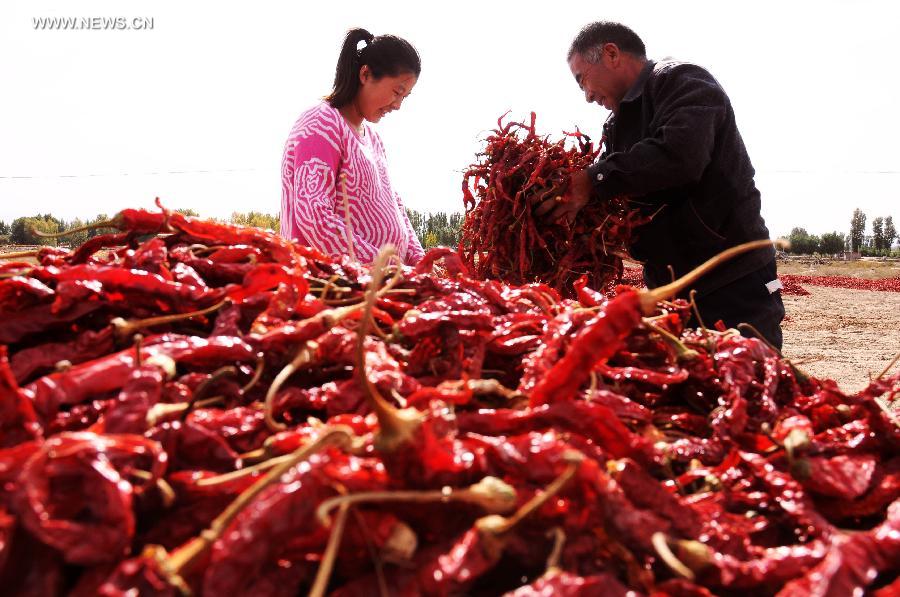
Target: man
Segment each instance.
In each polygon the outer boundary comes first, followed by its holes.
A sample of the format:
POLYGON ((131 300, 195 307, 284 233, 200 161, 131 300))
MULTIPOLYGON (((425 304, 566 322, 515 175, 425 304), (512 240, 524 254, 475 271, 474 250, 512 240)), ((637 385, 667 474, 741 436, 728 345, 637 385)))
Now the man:
MULTIPOLYGON (((753 181, 754 171, 739 133, 730 101, 721 86, 706 70, 696 65, 668 60, 657 62, 647 60, 644 43, 631 29, 619 23, 597 22, 584 27, 574 40, 568 54, 568 64, 588 103, 596 102, 612 112, 603 129, 605 144, 601 158, 586 170, 574 174, 563 201, 548 200, 536 207, 535 214, 554 220, 565 218, 572 222, 587 201, 603 201, 622 194, 653 220, 637 229, 631 255, 644 263, 644 278, 649 288, 657 287, 686 272, 722 250, 747 241, 770 237, 760 213, 760 195, 753 181)), ((708 326, 721 319, 729 328, 748 322, 778 349, 782 344, 781 322, 784 314, 772 247, 747 253, 712 271, 696 284, 698 312, 708 326)))

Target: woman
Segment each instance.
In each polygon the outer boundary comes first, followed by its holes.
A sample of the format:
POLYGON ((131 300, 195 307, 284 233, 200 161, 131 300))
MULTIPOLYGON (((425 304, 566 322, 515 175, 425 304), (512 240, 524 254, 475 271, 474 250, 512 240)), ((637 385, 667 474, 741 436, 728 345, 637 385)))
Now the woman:
POLYGON ((333 89, 323 102, 304 112, 296 122, 286 143, 282 165, 282 188, 281 235, 331 255, 348 255, 364 263, 371 263, 382 245, 393 244, 403 262, 412 266, 423 256, 423 250, 412 228, 402 202, 390 184, 383 144, 372 126, 388 113, 398 110, 415 85, 421 69, 419 55, 413 46, 401 38, 390 35, 374 36, 363 29, 352 29, 347 33, 338 61, 333 89))

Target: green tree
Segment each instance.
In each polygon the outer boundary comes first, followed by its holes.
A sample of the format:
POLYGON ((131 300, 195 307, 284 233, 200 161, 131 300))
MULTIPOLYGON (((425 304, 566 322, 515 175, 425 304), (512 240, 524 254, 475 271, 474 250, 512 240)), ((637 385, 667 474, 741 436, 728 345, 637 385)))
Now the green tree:
POLYGON ((182 208, 176 209, 174 211, 190 217, 200 217, 200 214, 196 210, 189 208, 182 208))
POLYGON ((885 248, 885 240, 883 226, 885 220, 881 217, 875 217, 872 222, 872 244, 876 255, 881 253, 885 248))
POLYGON ((456 212, 449 214, 442 212, 430 212, 426 214, 414 210, 406 209, 412 227, 420 243, 427 249, 437 246, 445 246, 456 248, 459 242, 463 217, 462 213, 456 212))
POLYGON ((9 225, 4 222, 5 221, 0 220, 0 235, 9 235, 10 233, 10 229, 9 225))
POLYGON ((37 236, 34 231, 49 233, 54 233, 60 230, 61 221, 52 217, 48 214, 29 217, 24 217, 14 220, 11 226, 10 235, 10 242, 13 244, 30 245, 56 245, 56 239, 50 239, 37 236))
POLYGON ((844 234, 834 231, 821 235, 820 250, 822 253, 831 254, 843 252, 845 245, 845 238, 844 234))
POLYGON ((239 212, 233 212, 228 221, 231 223, 244 226, 252 226, 277 232, 280 228, 280 216, 252 211, 247 213, 239 212))
POLYGON ((796 227, 792 229, 788 239, 791 244, 790 252, 797 254, 811 254, 820 250, 820 240, 818 236, 810 235, 804 228, 796 227))
POLYGON ((885 245, 888 253, 890 255, 894 240, 898 237, 897 231, 893 222, 892 216, 887 216, 884 220, 884 237, 885 245))
MULTIPOLYGON (((110 232, 110 228, 94 227, 86 231, 88 240, 96 236, 110 232)), ((96 225, 105 222, 109 220, 109 216, 104 213, 100 213, 94 219, 87 220, 86 225, 96 225)))
POLYGON ((415 231, 421 242, 422 241, 422 237, 420 233, 424 224, 424 217, 422 213, 408 208, 407 207, 406 212, 413 230, 415 231))
MULTIPOLYGON (((73 247, 81 245, 89 239, 89 230, 80 230, 78 231, 66 236, 64 240, 73 247)), ((84 226, 85 222, 78 218, 75 218, 74 220, 66 224, 64 229, 68 230, 69 229, 80 228, 84 226)))
POLYGON ((856 208, 851 219, 850 236, 850 245, 851 251, 861 251, 863 244, 866 219, 866 215, 858 208, 856 208))

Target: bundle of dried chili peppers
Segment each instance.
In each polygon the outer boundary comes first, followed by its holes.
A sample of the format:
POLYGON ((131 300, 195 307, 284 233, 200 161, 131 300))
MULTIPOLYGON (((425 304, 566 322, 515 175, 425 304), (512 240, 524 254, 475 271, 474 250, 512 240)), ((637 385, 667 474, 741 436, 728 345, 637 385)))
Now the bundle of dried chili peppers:
POLYGON ((491 278, 513 284, 544 283, 564 294, 570 293, 573 281, 585 274, 593 288, 604 289, 616 283, 622 273, 622 258, 631 239, 633 228, 645 221, 638 211, 630 208, 624 197, 605 202, 589 202, 574 223, 545 221, 534 217, 531 209, 545 199, 564 200, 571 174, 589 166, 598 154, 588 137, 579 132, 565 133, 562 140, 553 142, 535 131, 535 114, 531 113, 530 124, 498 119, 498 127, 486 138, 486 147, 464 174, 462 186, 466 213, 461 233, 460 252, 472 275, 480 279, 491 278))
POLYGON ((780 276, 784 284, 792 284, 797 286, 801 284, 858 290, 893 292, 900 292, 900 277, 896 277, 877 279, 869 279, 846 276, 821 276, 788 274, 780 276))
POLYGON ((266 232, 188 218, 175 213, 128 210, 108 223, 118 229, 72 251, 42 249, 30 262, 0 262, 0 584, 4 595, 447 595, 451 594, 572 595, 800 595, 897 594, 900 563, 900 427, 891 405, 900 393, 900 375, 881 374, 860 394, 846 395, 832 381, 810 378, 765 344, 734 332, 684 329, 688 305, 666 299, 691 279, 650 292, 622 286, 611 299, 579 280, 574 301, 544 284, 514 286, 472 278, 453 251, 433 251, 414 269, 395 264, 385 252, 370 269, 324 257, 266 232), (448 276, 431 271, 441 259, 448 276))

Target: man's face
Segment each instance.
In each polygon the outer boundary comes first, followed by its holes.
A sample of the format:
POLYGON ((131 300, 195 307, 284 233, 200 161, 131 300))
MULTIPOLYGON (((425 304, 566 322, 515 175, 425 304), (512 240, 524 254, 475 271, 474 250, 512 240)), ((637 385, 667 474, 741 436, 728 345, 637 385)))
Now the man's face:
POLYGON ((598 104, 615 113, 618 111, 619 103, 627 92, 628 87, 624 79, 621 67, 621 56, 615 44, 605 44, 599 62, 595 63, 588 62, 581 54, 575 53, 569 61, 570 69, 577 83, 584 93, 586 101, 598 104))

